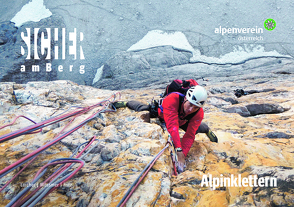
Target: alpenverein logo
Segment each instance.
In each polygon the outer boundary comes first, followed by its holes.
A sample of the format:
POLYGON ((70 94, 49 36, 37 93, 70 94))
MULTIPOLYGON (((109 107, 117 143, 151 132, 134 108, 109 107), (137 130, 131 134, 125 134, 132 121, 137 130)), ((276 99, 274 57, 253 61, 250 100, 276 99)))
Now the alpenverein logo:
POLYGON ((266 29, 270 31, 274 30, 276 26, 276 24, 275 20, 271 19, 266 19, 264 23, 265 30, 266 29))

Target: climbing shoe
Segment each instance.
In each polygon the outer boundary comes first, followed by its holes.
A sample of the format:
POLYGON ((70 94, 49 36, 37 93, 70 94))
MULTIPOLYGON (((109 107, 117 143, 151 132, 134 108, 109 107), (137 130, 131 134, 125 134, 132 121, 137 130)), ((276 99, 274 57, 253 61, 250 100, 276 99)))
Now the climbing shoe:
POLYGON ((114 108, 119 109, 117 108, 122 108, 126 107, 127 102, 121 101, 115 101, 117 102, 113 102, 112 105, 114 108))
POLYGON ((210 140, 211 142, 215 142, 218 143, 218 139, 216 135, 210 130, 209 130, 207 134, 206 132, 206 134, 210 140))

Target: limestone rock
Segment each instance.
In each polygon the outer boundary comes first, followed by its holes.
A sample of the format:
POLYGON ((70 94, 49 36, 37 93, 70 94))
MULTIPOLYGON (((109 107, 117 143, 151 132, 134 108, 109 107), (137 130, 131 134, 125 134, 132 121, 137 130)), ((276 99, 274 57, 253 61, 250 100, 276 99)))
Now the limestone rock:
POLYGON ((285 111, 289 110, 289 108, 284 108, 284 107, 277 104, 273 104, 266 103, 262 104, 251 104, 244 106, 236 106, 228 108, 225 111, 229 113, 237 113, 241 115, 246 117, 249 116, 253 116, 261 114, 270 114, 281 113, 285 111))
POLYGON ((168 68, 176 65, 180 65, 189 63, 189 59, 192 55, 188 52, 180 51, 174 49, 170 46, 163 46, 140 51, 122 52, 117 54, 111 58, 105 63, 101 72, 102 74, 100 79, 92 86, 99 88, 118 89, 124 89, 130 87, 131 82, 142 82, 141 88, 142 87, 149 84, 148 79, 144 76, 148 74, 146 73, 155 74, 157 70, 160 73, 161 68, 168 68))
POLYGON ((246 107, 250 113, 251 116, 254 116, 260 114, 264 114, 281 113, 285 111, 285 109, 284 108, 278 105, 274 104, 250 104, 252 105, 247 105, 246 107))
POLYGON ((226 109, 226 112, 231 113, 237 113, 241 115, 241 116, 245 116, 246 117, 251 115, 252 114, 248 111, 247 107, 243 106, 234 106, 236 107, 231 107, 226 109))
MULTIPOLYGON (((44 60, 47 54, 47 50, 45 50, 44 56, 39 59, 34 59, 32 54, 31 59, 27 59, 27 54, 22 56, 21 52, 21 48, 24 44, 21 36, 21 32, 26 32, 26 28, 30 28, 32 30, 35 28, 39 28, 43 29, 52 27, 53 28, 62 28, 63 24, 62 20, 56 16, 44 19, 39 22, 33 22, 27 23, 18 29, 12 22, 1 22, 0 25, 0 62, 1 66, 0 79, 1 82, 7 82, 26 83, 30 81, 48 81, 57 79, 57 70, 52 70, 52 72, 45 72, 46 63, 52 63, 52 60, 44 60), (32 72, 32 65, 38 65, 40 68, 40 72, 32 72), (26 71, 24 73, 20 70, 22 65, 25 66, 26 71)), ((52 65, 53 68, 57 68, 58 61, 54 61, 52 65)), ((40 38, 39 37, 37 45, 39 50, 41 43, 40 38)), ((51 47, 54 47, 54 43, 53 38, 51 42, 51 47)), ((35 38, 34 37, 33 32, 31 32, 31 39, 35 38)), ((54 56, 53 51, 51 56, 54 56)), ((62 37, 59 35, 59 39, 62 37)))
POLYGON ((105 161, 109 161, 113 159, 114 157, 118 156, 120 151, 120 147, 119 144, 115 143, 110 143, 106 145, 105 148, 102 149, 101 154, 101 158, 105 161))
MULTIPOLYGON (((235 82, 230 78, 208 81, 198 81, 204 84, 208 91, 215 91, 215 94, 209 93, 209 99, 204 107, 205 115, 204 120, 218 137, 219 143, 212 143, 205 134, 197 134, 186 159, 188 168, 181 175, 173 176, 173 167, 168 149, 160 157, 127 203, 127 206, 278 206, 293 206, 294 202, 293 170, 294 166, 293 153, 294 142, 293 137, 294 90, 292 74, 274 74, 281 78, 275 84, 275 90, 266 90, 272 87, 268 78, 262 75, 255 78, 251 76, 241 76, 247 80, 235 82), (205 175, 216 177, 241 176, 247 178, 255 175, 259 178, 265 179, 269 177, 277 178, 277 186, 271 187, 259 187, 243 186, 239 187, 219 186, 215 188, 201 184, 205 175), (233 95, 236 88, 243 88, 247 91, 258 89, 259 93, 252 93, 238 98, 233 95), (251 112, 262 113, 252 116, 251 112), (246 114, 241 117, 239 113, 246 114)), ((37 205, 52 206, 116 206, 132 184, 151 160, 166 144, 168 137, 161 127, 158 120, 150 118, 150 124, 144 116, 149 112, 135 112, 127 108, 122 108, 114 112, 102 114, 45 152, 40 157, 0 194, 2 206, 7 205, 10 199, 22 188, 18 183, 29 183, 35 174, 36 169, 46 164, 49 160, 65 157, 70 157, 79 145, 87 141, 95 135, 97 140, 93 144, 99 143, 84 159, 86 163, 76 176, 70 180, 63 186, 50 194, 37 205)), ((31 82, 27 84, 5 83, 0 84, 0 97, 1 106, 0 126, 10 123, 18 115, 25 115, 38 122, 60 114, 79 109, 77 107, 95 104, 112 95, 115 91, 103 90, 91 87, 77 85, 69 81, 56 81, 52 82, 31 82)), ((1 169, 16 161, 21 157, 50 141, 68 125, 67 131, 99 110, 101 105, 93 110, 73 119, 70 125, 70 119, 45 127, 41 133, 24 135, 0 144, 0 163, 1 169)), ((147 103, 154 98, 158 98, 163 89, 148 88, 139 90, 121 90, 122 100, 137 100, 147 103)), ((33 124, 29 121, 19 118, 15 124, 0 130, 0 136, 33 124)), ((15 170, 0 180, 1 186, 17 172, 15 170)), ((185 133, 180 130, 180 137, 185 133)))
POLYGON ((108 142, 112 143, 114 142, 118 142, 118 143, 123 139, 123 135, 118 134, 117 130, 114 125, 110 125, 106 127, 105 128, 102 133, 105 137, 105 141, 108 142))

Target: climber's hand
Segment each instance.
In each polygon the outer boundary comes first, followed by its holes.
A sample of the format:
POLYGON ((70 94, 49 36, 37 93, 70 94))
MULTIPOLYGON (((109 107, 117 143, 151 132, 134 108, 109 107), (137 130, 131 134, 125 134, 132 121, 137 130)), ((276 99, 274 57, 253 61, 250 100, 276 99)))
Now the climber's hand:
POLYGON ((185 156, 183 152, 177 152, 177 159, 178 157, 177 166, 177 170, 179 174, 183 172, 185 170, 186 166, 185 156))

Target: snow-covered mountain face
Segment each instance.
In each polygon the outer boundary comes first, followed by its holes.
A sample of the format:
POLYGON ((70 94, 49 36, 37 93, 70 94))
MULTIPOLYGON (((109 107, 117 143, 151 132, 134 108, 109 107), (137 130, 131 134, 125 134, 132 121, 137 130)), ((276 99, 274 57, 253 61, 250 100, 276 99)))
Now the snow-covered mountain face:
MULTIPOLYGON (((174 50, 192 53, 188 63, 231 64, 242 64, 246 60, 261 57, 293 57, 294 46, 293 42, 294 28, 288 23, 292 21, 294 4, 289 0, 264 2, 248 1, 244 2, 216 1, 209 2, 197 1, 178 1, 174 0, 152 1, 109 1, 105 2, 95 1, 69 1, 65 2, 48 0, 34 0, 30 1, 18 0, 13 2, 3 1, 0 10, 0 21, 12 21, 21 31, 17 33, 19 37, 25 28, 51 28, 51 32, 52 50, 54 49, 53 45, 57 43, 63 46, 62 39, 56 40, 54 34, 56 26, 49 23, 61 19, 65 32, 65 58, 55 59, 51 56, 53 68, 49 73, 57 79, 68 79, 81 84, 90 85, 100 80, 102 74, 101 69, 107 61, 116 54, 126 51, 131 52, 164 46, 172 46, 174 50), (76 58, 70 54, 70 46, 76 47, 76 53, 83 51, 84 59, 76 58), (69 35, 76 30, 76 36, 70 39, 69 35), (273 20, 265 22, 268 18, 273 20), (74 46, 74 38, 77 44, 74 46)), ((46 64, 40 64, 40 73, 46 70, 46 64)), ((20 73, 20 64, 15 68, 9 70, 15 70, 14 74, 20 73)), ((11 45, 17 50, 21 51, 20 45, 11 45)), ((62 36, 62 31, 60 27, 57 35, 62 36)), ((12 77, 4 80, 16 81, 12 77)), ((59 45, 60 55, 63 48, 59 45)))

